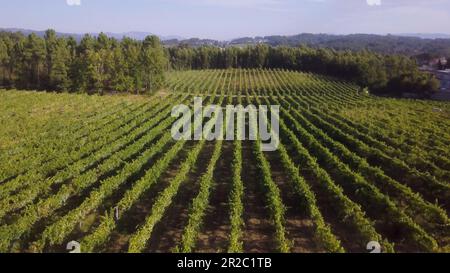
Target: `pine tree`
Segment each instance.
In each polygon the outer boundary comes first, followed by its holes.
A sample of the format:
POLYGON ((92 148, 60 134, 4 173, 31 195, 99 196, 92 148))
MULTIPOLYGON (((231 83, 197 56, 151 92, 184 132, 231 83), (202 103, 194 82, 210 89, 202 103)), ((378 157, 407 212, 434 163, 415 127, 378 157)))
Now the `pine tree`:
MULTIPOLYGON (((94 51, 96 41, 93 37, 89 35, 85 35, 81 40, 79 45, 76 48, 75 52, 72 51, 73 60, 71 64, 70 71, 72 86, 71 90, 75 91, 88 92, 90 87, 89 78, 89 74, 88 70, 89 62, 88 56, 90 52, 94 51)), ((70 39, 68 43, 71 43, 70 39)))
POLYGON ((165 52, 158 37, 154 36, 149 36, 144 40, 141 55, 141 72, 145 91, 148 92, 153 91, 159 89, 163 85, 164 81, 164 72, 166 65, 166 59, 165 52))
POLYGON ((7 45, 6 44, 3 40, 2 38, 0 41, 0 86, 4 86, 6 85, 7 77, 7 66, 9 58, 7 45))
POLYGON ((87 87, 89 91, 94 91, 100 93, 98 94, 103 94, 104 88, 104 84, 103 86, 104 81, 103 64, 101 57, 99 53, 93 50, 87 50, 86 61, 87 87))
POLYGON ((46 86, 51 89, 55 88, 51 85, 51 81, 50 76, 52 74, 52 70, 54 61, 53 58, 55 55, 55 53, 57 45, 57 39, 56 32, 53 30, 48 29, 45 33, 44 40, 45 38, 46 52, 46 74, 47 72, 46 79, 47 77, 46 82, 47 82, 46 86))
POLYGON ((63 91, 68 90, 70 85, 69 74, 70 52, 67 43, 64 39, 58 39, 52 51, 50 56, 51 62, 51 68, 49 76, 49 84, 52 90, 63 91))
POLYGON ((138 93, 142 89, 142 85, 141 65, 140 61, 141 53, 141 44, 129 38, 123 38, 121 45, 123 49, 123 55, 125 62, 124 64, 125 68, 125 80, 127 83, 127 89, 129 92, 138 93))
POLYGON ((29 87, 33 88, 42 89, 41 81, 42 71, 44 66, 44 62, 46 57, 46 51, 45 44, 44 40, 33 33, 29 35, 27 40, 23 49, 23 64, 24 69, 22 72, 23 77, 22 80, 22 84, 29 87))

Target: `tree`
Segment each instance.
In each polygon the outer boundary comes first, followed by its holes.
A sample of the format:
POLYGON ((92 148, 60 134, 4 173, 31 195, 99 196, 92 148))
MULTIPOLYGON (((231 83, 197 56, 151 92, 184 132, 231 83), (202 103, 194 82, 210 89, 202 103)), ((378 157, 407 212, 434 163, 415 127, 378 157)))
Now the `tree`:
POLYGON ((63 91, 68 89, 70 85, 69 74, 70 52, 66 40, 62 39, 58 39, 55 45, 50 54, 51 63, 51 67, 49 77, 49 85, 52 90, 63 91))
POLYGON ((147 36, 143 42, 143 45, 141 53, 141 70, 144 88, 146 92, 152 91, 156 90, 162 86, 164 82, 164 71, 166 67, 166 59, 165 52, 158 37, 156 36, 147 36))
POLYGON ((125 92, 129 90, 134 90, 133 79, 129 77, 127 72, 128 68, 126 64, 126 61, 121 47, 116 47, 113 52, 113 60, 112 65, 113 63, 111 74, 112 78, 111 79, 111 87, 115 90, 121 92, 125 92))
POLYGON ((2 40, 4 39, 0 39, 0 85, 2 86, 6 85, 7 73, 7 66, 9 58, 8 49, 6 43, 2 40))
POLYGON ((134 40, 129 38, 124 38, 122 41, 121 46, 123 50, 123 57, 125 61, 124 66, 125 80, 127 83, 127 91, 137 93, 142 89, 143 84, 142 83, 141 66, 140 62, 141 52, 141 44, 134 40))
POLYGON ((98 92, 99 94, 103 94, 104 88, 103 84, 105 79, 104 69, 102 59, 100 54, 94 50, 88 50, 86 53, 86 66, 87 86, 88 90, 98 92))
POLYGON ((24 70, 21 72, 23 73, 22 84, 29 87, 38 89, 42 88, 41 83, 41 71, 43 70, 44 62, 46 55, 46 51, 45 44, 44 40, 33 33, 29 35, 27 40, 23 49, 23 60, 24 70))
POLYGON ((89 81, 89 74, 88 70, 89 62, 89 52, 93 52, 96 42, 94 38, 89 35, 85 35, 81 40, 79 44, 76 48, 75 53, 71 54, 75 54, 73 58, 69 73, 71 77, 72 87, 71 89, 74 91, 89 91, 90 86, 89 81))
POLYGON ((238 66, 238 49, 234 47, 233 47, 226 49, 224 53, 225 57, 224 64, 224 68, 237 68, 238 66))
POLYGON ((426 83, 425 89, 427 93, 428 96, 434 94, 439 91, 439 89, 441 85, 440 81, 435 77, 434 76, 430 76, 430 78, 426 83))
POLYGON ((101 32, 97 38, 97 41, 95 46, 96 50, 100 50, 103 49, 108 50, 111 48, 112 42, 112 38, 110 41, 110 39, 107 35, 102 32, 102 34, 101 32))
POLYGON ((53 30, 48 29, 45 33, 44 40, 45 38, 46 52, 46 66, 47 80, 47 84, 46 84, 50 89, 54 86, 51 86, 50 79, 50 75, 52 74, 53 62, 54 62, 53 58, 55 55, 55 53, 57 45, 57 39, 56 32, 53 30))

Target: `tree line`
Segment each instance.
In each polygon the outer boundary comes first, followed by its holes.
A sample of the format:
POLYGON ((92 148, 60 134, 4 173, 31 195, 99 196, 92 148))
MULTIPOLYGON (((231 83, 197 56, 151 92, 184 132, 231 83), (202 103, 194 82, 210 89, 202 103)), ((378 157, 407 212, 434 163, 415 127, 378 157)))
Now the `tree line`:
POLYGON ((111 91, 137 93, 136 94, 148 93, 161 87, 164 83, 164 72, 167 67, 167 58, 163 47, 158 37, 150 36, 143 41, 137 41, 126 37, 120 41, 108 37, 104 34, 100 34, 96 37, 85 35, 79 43, 72 37, 65 38, 57 36, 54 30, 48 30, 43 38, 33 34, 26 36, 20 33, 0 32, 0 87, 33 90, 70 91, 75 92, 102 93, 111 91))
POLYGON ((43 38, 33 34, 26 36, 20 33, 0 32, 0 87, 7 88, 98 93, 114 91, 138 94, 149 93, 164 86, 164 72, 168 70, 246 68, 279 68, 323 74, 354 82, 363 87, 368 87, 372 92, 399 95, 406 93, 414 93, 423 98, 439 90, 439 82, 431 75, 419 70, 415 59, 402 55, 386 55, 365 50, 356 52, 303 46, 294 47, 280 46, 274 47, 262 44, 240 47, 229 47, 207 46, 193 47, 183 44, 176 46, 164 48, 158 37, 150 35, 142 41, 126 38, 119 40, 100 34, 96 37, 86 35, 78 42, 72 37, 58 37, 54 30, 47 30, 43 38))
POLYGON ((252 46, 223 48, 210 46, 204 46, 195 48, 184 45, 168 48, 169 57, 172 68, 177 70, 182 69, 240 68, 280 68, 310 72, 332 76, 354 82, 363 87, 367 87, 375 93, 383 93, 397 96, 406 93, 414 93, 422 97, 427 97, 439 89, 439 82, 433 75, 420 71, 415 60, 403 55, 384 55, 365 50, 357 52, 348 50, 342 51, 324 48, 313 48, 305 46, 293 47, 273 47, 263 44, 252 46))

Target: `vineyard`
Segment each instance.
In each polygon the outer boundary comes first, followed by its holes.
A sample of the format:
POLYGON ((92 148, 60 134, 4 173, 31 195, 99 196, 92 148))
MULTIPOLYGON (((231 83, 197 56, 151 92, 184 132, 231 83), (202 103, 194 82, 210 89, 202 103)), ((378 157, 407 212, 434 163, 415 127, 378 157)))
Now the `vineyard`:
MULTIPOLYGON (((371 241, 379 242, 383 252, 450 252, 450 103, 375 97, 352 84, 323 76, 284 70, 244 69, 169 72, 165 89, 152 96, 96 96, 19 91, 0 91, 0 252, 68 252, 66 245, 72 241, 79 242, 82 252, 232 252, 368 252, 367 245, 371 241), (181 104, 192 105, 194 97, 203 97, 204 104, 227 105, 280 105, 279 147, 276 152, 261 152, 261 141, 174 141, 170 130, 176 119, 171 116, 172 107, 181 104)), ((216 122, 214 118, 203 120, 205 128, 212 128, 216 122)), ((224 134, 227 128, 214 128, 224 134)))

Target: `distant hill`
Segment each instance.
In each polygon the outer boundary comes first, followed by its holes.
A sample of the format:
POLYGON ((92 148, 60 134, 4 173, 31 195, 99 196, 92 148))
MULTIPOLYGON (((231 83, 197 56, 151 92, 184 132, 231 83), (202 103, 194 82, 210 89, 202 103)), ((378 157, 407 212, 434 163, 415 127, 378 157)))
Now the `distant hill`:
MULTIPOLYGON (((105 34, 109 36, 119 40, 123 38, 123 37, 127 37, 138 40, 144 40, 146 36, 152 35, 156 35, 149 32, 129 32, 119 33, 105 32, 105 34)), ((15 32, 21 32, 26 35, 33 33, 41 37, 45 36, 45 31, 39 31, 26 29, 14 28, 0 28, 0 31, 15 32)), ((85 34, 73 33, 67 33, 57 32, 57 35, 61 37, 74 37, 79 42, 85 34)), ((163 36, 157 35, 162 41, 171 40, 175 39, 180 40, 185 39, 180 36, 163 36)), ((98 36, 100 33, 88 33, 93 36, 98 36)))
POLYGON ((165 41, 166 46, 175 46, 181 44, 186 44, 195 47, 205 45, 212 45, 224 47, 235 46, 241 46, 261 44, 267 44, 273 46, 293 46, 306 45, 317 48, 333 48, 337 50, 349 50, 356 51, 369 50, 384 54, 402 54, 410 56, 418 56, 425 55, 425 59, 441 56, 450 56, 450 34, 447 40, 444 34, 440 35, 436 34, 422 35, 424 37, 414 37, 413 34, 397 35, 384 35, 362 34, 341 35, 319 34, 303 33, 298 35, 288 36, 244 37, 227 41, 219 41, 204 39, 172 40, 165 41))
MULTIPOLYGON (((226 41, 195 38, 185 39, 179 36, 159 36, 166 46, 176 46, 182 44, 188 45, 193 47, 206 46, 216 46, 220 47, 239 46, 262 44, 267 44, 273 46, 293 46, 306 45, 317 48, 333 48, 337 50, 350 50, 354 51, 369 50, 384 54, 402 54, 410 56, 420 56, 424 59, 428 59, 440 56, 450 56, 450 35, 446 34, 408 34, 386 35, 362 34, 338 35, 303 33, 298 35, 286 36, 277 35, 261 37, 244 37, 226 41)), ((154 34, 148 32, 126 32, 122 33, 104 33, 117 39, 122 39, 124 36, 139 40, 143 40, 146 36, 154 34)), ((12 28, 0 29, 0 31, 16 32, 19 31, 27 35, 31 33, 35 33, 40 36, 44 36, 45 31, 40 31, 12 28)), ((80 41, 84 34, 58 32, 57 35, 64 37, 71 36, 80 41)), ((95 37, 99 33, 89 33, 95 37)))
POLYGON ((193 47, 206 46, 217 46, 222 47, 226 46, 229 42, 225 42, 211 39, 206 39, 192 38, 190 39, 179 39, 163 40, 164 44, 167 46, 176 46, 181 44, 188 45, 193 47))
POLYGON ((400 34, 396 34, 399 36, 414 37, 416 37, 424 39, 450 39, 450 34, 434 33, 430 33, 426 34, 422 33, 404 33, 400 34))
POLYGON ((208 39, 193 39, 181 40, 177 39, 167 40, 164 42, 166 46, 174 46, 184 44, 195 47, 209 45, 224 47, 235 46, 241 46, 261 44, 267 44, 273 46, 294 46, 305 45, 317 48, 333 48, 337 50, 350 50, 354 51, 369 50, 384 54, 402 54, 412 56, 427 55, 426 58, 442 56, 450 56, 450 35, 440 34, 411 34, 389 35, 359 34, 341 35, 321 34, 303 33, 298 35, 284 36, 244 37, 235 39, 228 41, 220 41, 208 39))
POLYGON ((228 45, 257 44, 263 43, 275 46, 283 45, 288 46, 297 46, 302 44, 314 47, 333 48, 339 50, 347 50, 360 51, 366 49, 381 53, 390 54, 396 54, 417 55, 427 53, 433 55, 439 55, 450 56, 450 39, 435 39, 393 35, 354 34, 347 35, 314 34, 307 33, 291 36, 272 36, 249 38, 241 38, 230 41, 228 45))

